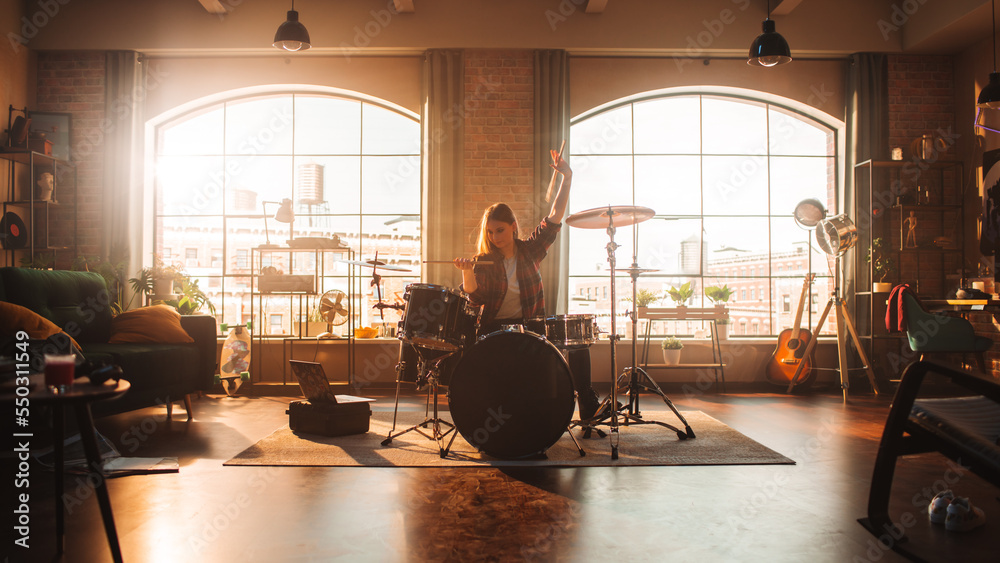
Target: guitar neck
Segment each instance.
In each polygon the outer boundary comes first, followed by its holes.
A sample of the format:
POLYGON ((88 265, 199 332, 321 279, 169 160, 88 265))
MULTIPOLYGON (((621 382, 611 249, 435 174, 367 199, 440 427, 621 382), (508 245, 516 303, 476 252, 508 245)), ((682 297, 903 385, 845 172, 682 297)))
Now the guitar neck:
POLYGON ((806 300, 808 297, 808 290, 812 280, 812 274, 810 274, 805 277, 795 318, 791 338, 794 340, 798 339, 800 330, 801 321, 806 300))

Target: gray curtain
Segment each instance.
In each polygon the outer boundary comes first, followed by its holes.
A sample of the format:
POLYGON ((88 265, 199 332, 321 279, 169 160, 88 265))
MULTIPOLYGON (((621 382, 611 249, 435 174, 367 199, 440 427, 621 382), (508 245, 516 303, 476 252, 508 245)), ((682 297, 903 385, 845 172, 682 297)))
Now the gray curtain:
POLYGON ((130 261, 128 272, 137 272, 141 263, 143 196, 141 169, 142 162, 143 86, 143 65, 136 51, 109 51, 106 56, 105 117, 101 127, 104 141, 103 208, 102 255, 116 261, 127 257, 130 261))
MULTIPOLYGON (((869 222, 864 217, 854 217, 854 204, 856 193, 854 178, 854 166, 869 159, 888 160, 890 150, 889 146, 888 91, 887 54, 857 53, 851 55, 848 66, 846 84, 846 169, 845 188, 838 203, 840 211, 849 214, 858 225, 865 225, 869 222)), ((850 306, 849 310, 853 309, 853 295, 856 290, 854 260, 850 255, 841 261, 844 279, 843 292, 850 306)), ((855 248, 852 252, 865 252, 865 249, 855 248)))
MULTIPOLYGON (((558 150, 565 139, 564 158, 569 162, 570 147, 569 142, 570 125, 569 102, 569 57, 564 50, 539 50, 534 52, 534 205, 537 220, 547 216, 551 207, 551 202, 546 202, 545 197, 552 175, 550 149, 558 150)), ((542 262, 541 271, 547 314, 565 314, 567 310, 568 289, 568 228, 564 225, 559 237, 549 250, 548 257, 542 262)))
MULTIPOLYGON (((463 244, 467 237, 463 227, 464 209, 464 161, 464 60, 461 50, 429 50, 425 53, 422 72, 422 175, 423 191, 421 228, 423 235, 423 259, 428 260, 450 260, 468 254, 463 244)), ((423 281, 457 288, 461 283, 461 273, 451 264, 427 264, 423 271, 423 281)))

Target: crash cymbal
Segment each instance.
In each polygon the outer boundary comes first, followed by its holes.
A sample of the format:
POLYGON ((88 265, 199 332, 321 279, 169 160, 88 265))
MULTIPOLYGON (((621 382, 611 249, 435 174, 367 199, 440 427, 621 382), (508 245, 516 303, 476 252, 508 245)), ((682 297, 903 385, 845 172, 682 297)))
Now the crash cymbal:
POLYGON ((399 266, 388 264, 378 260, 359 261, 353 260, 337 260, 343 263, 367 267, 376 268, 387 270, 409 272, 410 269, 399 266))
POLYGON ((609 217, 613 220, 614 227, 620 227, 642 222, 651 218, 655 215, 655 211, 647 207, 635 206, 608 206, 606 207, 596 208, 575 213, 566 218, 566 223, 573 227, 580 228, 602 229, 609 227, 609 217))

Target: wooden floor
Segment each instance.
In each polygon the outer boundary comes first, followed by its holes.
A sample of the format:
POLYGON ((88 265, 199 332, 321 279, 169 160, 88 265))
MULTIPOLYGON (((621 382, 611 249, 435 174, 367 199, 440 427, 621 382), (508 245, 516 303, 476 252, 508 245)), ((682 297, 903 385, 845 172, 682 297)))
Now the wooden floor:
MULTIPOLYGON (((880 545, 855 520, 864 515, 872 466, 890 397, 858 394, 845 405, 839 393, 790 396, 779 394, 686 394, 667 392, 681 410, 701 410, 797 462, 795 466, 751 466, 495 469, 224 467, 223 462, 288 422, 283 397, 234 398, 212 395, 194 401, 194 421, 186 423, 183 409, 175 409, 173 422, 165 421, 165 407, 151 408, 97 420, 99 429, 126 456, 177 456, 180 460, 180 473, 124 477, 109 480, 113 509, 126 562, 444 561, 693 561, 843 562, 903 560, 880 545)), ((914 514, 909 543, 934 561, 999 561, 1000 513, 997 490, 933 454, 908 459, 898 470, 893 515, 914 514), (991 518, 985 526, 967 534, 950 533, 927 522, 925 499, 946 484, 960 495, 969 495, 991 518)), ((90 562, 110 560, 96 502, 82 476, 66 478, 69 509, 65 561, 90 562)), ((55 561, 51 474, 34 472, 30 561, 55 561)), ((374 408, 392 410, 392 396, 382 393, 374 408)), ((6 544, 12 562, 25 553, 6 544)), ((665 448, 677 438, 665 431, 665 448)))

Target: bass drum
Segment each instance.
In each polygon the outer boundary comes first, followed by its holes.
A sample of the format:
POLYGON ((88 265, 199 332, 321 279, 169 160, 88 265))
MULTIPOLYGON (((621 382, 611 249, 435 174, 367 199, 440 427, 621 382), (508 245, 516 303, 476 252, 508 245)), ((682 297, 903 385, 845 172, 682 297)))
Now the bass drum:
POLYGON ((558 349, 542 337, 528 332, 498 331, 486 336, 465 352, 452 377, 448 393, 450 410, 453 422, 465 440, 480 451, 497 458, 516 459, 543 453, 557 441, 568 428, 575 408, 574 386, 568 364, 558 349))

